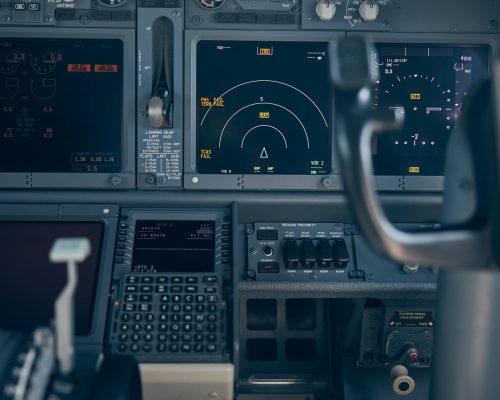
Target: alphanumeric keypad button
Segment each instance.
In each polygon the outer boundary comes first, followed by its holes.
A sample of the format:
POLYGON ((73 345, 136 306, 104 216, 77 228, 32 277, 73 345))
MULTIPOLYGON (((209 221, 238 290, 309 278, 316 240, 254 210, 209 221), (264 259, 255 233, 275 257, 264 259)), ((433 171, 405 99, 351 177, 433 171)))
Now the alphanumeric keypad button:
POLYGON ((135 332, 139 332, 142 328, 141 324, 137 323, 136 323, 132 325, 132 330, 135 332))
POLYGON ((142 319, 142 314, 136 313, 135 315, 134 313, 133 320, 136 322, 140 322, 142 319))
POLYGON ((161 332, 166 332, 168 329, 168 325, 166 324, 161 324, 158 326, 158 330, 161 332))
POLYGON ((135 311, 137 307, 136 304, 132 303, 124 303, 123 306, 123 311, 126 312, 131 312, 135 311))
POLYGON ((158 334, 157 339, 159 342, 166 342, 167 340, 167 334, 163 333, 159 333, 161 334, 158 334))
POLYGON ((118 337, 119 341, 123 342, 126 341, 127 341, 128 337, 129 336, 125 333, 121 333, 118 337))
POLYGON ((136 276, 127 276, 126 279, 126 283, 129 284, 133 284, 138 283, 138 277, 136 276))
POLYGON ((193 306, 190 304, 186 304, 188 305, 184 305, 183 308, 184 312, 189 313, 193 311, 193 306))
POLYGON ((155 288, 155 292, 158 293, 167 293, 168 291, 168 287, 165 285, 157 285, 155 288))
POLYGON ((139 296, 139 301, 143 303, 147 303, 152 301, 153 297, 154 296, 146 294, 142 294, 140 295, 139 296))
POLYGON ((179 284, 183 283, 183 277, 177 276, 175 277, 171 277, 171 280, 170 280, 172 284, 179 284))
POLYGON ((167 322, 168 320, 168 314, 161 314, 159 317, 159 321, 162 322, 167 322))
POLYGON ((141 283, 144 284, 152 284, 154 282, 154 278, 151 276, 145 276, 141 277, 141 283))
POLYGON ((153 322, 155 318, 154 315, 155 314, 150 313, 145 315, 145 321, 149 322, 153 322))
POLYGON ((143 351, 148 353, 152 351, 152 345, 148 343, 149 344, 144 344, 142 347, 143 351))
POLYGON ((187 303, 192 303, 194 299, 192 295, 185 295, 184 298, 184 302, 187 303))
POLYGON ((200 323, 196 323, 194 326, 194 330, 197 332, 203 332, 205 331, 204 326, 204 325, 200 323))
POLYGON ((146 342, 151 342, 153 339, 153 335, 151 333, 147 333, 146 335, 145 333, 143 337, 146 342))
POLYGON ((129 325, 126 323, 124 323, 120 325, 120 330, 123 332, 125 332, 129 330, 129 325))
POLYGON ((218 299, 216 295, 209 295, 207 298, 208 303, 216 303, 218 299))
POLYGON ((194 340, 197 342, 203 342, 204 340, 204 335, 200 333, 198 333, 194 335, 194 340))
POLYGON ((198 322, 204 322, 205 320, 205 315, 200 313, 201 314, 196 314, 195 317, 195 321, 198 322))
POLYGON ((218 345, 210 343, 212 344, 207 344, 206 347, 207 351, 211 353, 217 352, 217 346, 218 345))
POLYGON ((201 313, 203 313, 205 310, 205 305, 201 304, 199 304, 195 306, 195 308, 196 312, 201 313))
POLYGON ((159 284, 167 284, 168 282, 168 277, 164 276, 160 276, 156 277, 156 283, 159 284))
POLYGON ((215 322, 217 321, 217 317, 216 314, 208 314, 207 317, 207 321, 210 322, 215 322))
POLYGON ((179 345, 177 344, 170 344, 169 349, 170 352, 178 352, 179 350, 179 345))
POLYGON ((210 332, 215 332, 217 331, 217 327, 216 324, 210 323, 212 324, 207 324, 207 331, 210 332))
POLYGON ((139 344, 135 343, 134 342, 131 346, 130 344, 130 351, 134 352, 134 353, 139 351, 140 347, 139 344))
POLYGON ((158 352, 162 353, 165 352, 166 352, 167 347, 165 343, 159 343, 156 348, 158 352))
POLYGON ((171 308, 172 312, 176 313, 180 312, 181 308, 181 305, 179 304, 174 304, 171 308))
POLYGON ((124 302, 135 302, 137 299, 137 295, 133 294, 126 294, 124 298, 124 302))
POLYGON ((197 293, 198 291, 198 287, 193 285, 190 285, 185 287, 185 292, 188 293, 197 293))
POLYGON ((151 285, 142 285, 140 288, 141 293, 152 293, 153 291, 153 286, 151 285))
POLYGON ((179 285, 174 285, 170 287, 170 292, 173 293, 182 293, 183 289, 183 287, 179 285))
POLYGON ((136 342, 140 341, 140 334, 136 333, 132 335, 131 336, 132 341, 136 342))
POLYGON ((189 344, 182 344, 181 348, 182 352, 191 352, 192 348, 193 347, 189 344))
POLYGON ((215 287, 205 287, 204 292, 210 294, 215 293, 217 292, 217 288, 215 287))
POLYGON ((164 295, 160 296, 160 302, 163 303, 169 303, 170 299, 170 296, 168 295, 164 295))
POLYGON ((191 342, 192 340, 192 335, 190 334, 183 334, 182 337, 182 341, 185 342, 191 342))
POLYGON ((198 277, 186 277, 186 281, 185 279, 186 284, 197 284, 198 282, 198 277))
POLYGON ((203 282, 206 283, 216 283, 217 281, 217 277, 215 276, 204 276, 203 278, 203 282))
POLYGON ((213 304, 211 304, 207 306, 207 311, 210 313, 215 313, 217 310, 217 306, 213 304))
POLYGON ((169 306, 166 304, 161 304, 159 308, 159 311, 163 313, 168 312, 169 310, 169 306))
POLYGON ((175 333, 173 333, 169 335, 169 340, 173 342, 177 342, 181 339, 180 338, 179 334, 175 333))
POLYGON ((192 324, 186 323, 187 324, 183 324, 182 328, 184 332, 191 332, 193 328, 192 324))
POLYGON ((203 295, 197 295, 196 298, 196 302, 199 303, 204 303, 205 301, 205 296, 203 295))
POLYGON ((187 314, 183 315, 183 321, 186 322, 191 322, 193 321, 193 317, 192 314, 187 314))
POLYGON ((130 314, 126 313, 122 313, 124 314, 121 314, 121 318, 120 318, 122 322, 126 322, 130 321, 130 314))
POLYGON ((171 318, 171 322, 179 322, 181 321, 181 317, 180 314, 173 314, 172 316, 171 314, 170 320, 171 318))
POLYGON ((139 304, 139 311, 144 312, 150 312, 152 309, 152 304, 148 303, 143 303, 139 304))
POLYGON ((181 328, 179 324, 175 323, 173 325, 172 323, 170 327, 171 331, 176 332, 180 331, 180 327, 181 328))
POLYGON ((206 336, 208 342, 213 343, 217 341, 217 335, 212 333, 208 334, 206 336))
POLYGON ((150 332, 154 330, 154 325, 152 324, 146 324, 144 327, 147 332, 150 332))
POLYGON ((179 295, 173 295, 172 298, 172 302, 175 303, 181 303, 182 301, 182 297, 179 295))
POLYGON ((193 350, 198 353, 203 352, 203 349, 204 347, 202 343, 197 343, 193 345, 193 350))
POLYGON ((118 350, 119 352, 123 352, 127 351, 127 345, 122 343, 123 344, 119 344, 118 346, 118 350))

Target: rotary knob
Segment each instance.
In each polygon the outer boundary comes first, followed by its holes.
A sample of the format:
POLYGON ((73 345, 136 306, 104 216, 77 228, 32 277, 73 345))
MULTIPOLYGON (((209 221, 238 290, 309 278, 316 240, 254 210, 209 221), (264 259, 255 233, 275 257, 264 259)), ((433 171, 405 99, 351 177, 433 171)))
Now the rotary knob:
POLYGON ((317 15, 321 21, 331 21, 336 12, 336 8, 333 2, 329 0, 321 0, 317 3, 316 8, 316 13, 317 15))
POLYGON ((379 8, 378 4, 373 1, 364 1, 360 4, 359 9, 359 13, 362 19, 366 22, 371 22, 375 21, 377 17, 379 12, 379 8))
POLYGON ((420 267, 420 264, 416 263, 415 264, 409 263, 404 263, 403 266, 403 271, 407 274, 412 274, 417 273, 420 267))

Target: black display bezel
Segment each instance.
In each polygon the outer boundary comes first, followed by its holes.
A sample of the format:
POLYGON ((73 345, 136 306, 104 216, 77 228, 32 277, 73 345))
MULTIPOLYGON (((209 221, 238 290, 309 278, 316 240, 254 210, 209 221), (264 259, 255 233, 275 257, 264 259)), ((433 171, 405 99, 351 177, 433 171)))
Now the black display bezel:
MULTIPOLYGON (((204 190, 215 189, 240 190, 342 190, 342 183, 335 160, 333 148, 333 141, 327 144, 331 155, 331 169, 329 174, 321 175, 299 175, 271 174, 267 175, 253 174, 224 174, 202 173, 197 169, 197 120, 196 116, 197 104, 196 94, 197 80, 197 45, 199 41, 227 41, 229 37, 233 41, 256 42, 319 42, 328 43, 333 39, 343 37, 342 33, 302 32, 268 32, 264 33, 244 31, 232 32, 228 37, 228 31, 187 31, 185 43, 185 64, 190 68, 185 80, 185 100, 185 127, 184 188, 189 189, 199 189, 204 190)), ((329 107, 331 108, 331 90, 329 107)), ((331 126, 330 120, 327 126, 331 126)))
POLYGON ((135 152, 135 110, 135 36, 132 30, 112 28, 103 33, 101 29, 93 28, 34 28, 30 29, 13 27, 6 31, 2 32, 0 36, 6 40, 13 38, 25 40, 34 39, 48 39, 57 40, 62 37, 71 40, 89 39, 96 40, 120 40, 123 45, 123 92, 120 119, 121 130, 120 143, 121 162, 119 172, 0 172, 0 188, 100 188, 115 189, 134 188, 136 179, 135 152))
POLYGON ((11 222, 39 222, 43 223, 56 222, 76 222, 80 223, 91 222, 97 222, 102 224, 102 230, 100 250, 100 259, 96 276, 96 282, 90 330, 87 334, 75 337, 75 345, 80 346, 85 345, 102 346, 104 339, 108 303, 109 289, 111 281, 112 267, 115 238, 117 233, 117 228, 119 209, 117 205, 95 204, 90 205, 80 204, 0 204, 0 221, 11 222))

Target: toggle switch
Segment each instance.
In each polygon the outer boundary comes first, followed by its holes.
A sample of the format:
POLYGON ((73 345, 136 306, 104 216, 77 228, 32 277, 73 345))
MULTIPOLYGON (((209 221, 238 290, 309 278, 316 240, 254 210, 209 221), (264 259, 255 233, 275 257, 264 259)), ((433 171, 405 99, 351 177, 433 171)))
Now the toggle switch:
POLYGON ((316 261, 316 248, 312 240, 308 239, 306 239, 302 241, 301 248, 301 260, 303 268, 310 269, 310 268, 314 268, 316 261))
POLYGON ((325 239, 321 239, 318 244, 318 263, 320 268, 328 268, 330 267, 333 260, 333 249, 329 241, 325 239))
POLYGON ((345 268, 347 265, 349 261, 349 255, 346 244, 344 239, 335 239, 334 244, 335 250, 335 267, 338 268, 345 268))
POLYGON ((299 260, 299 247, 294 239, 289 239, 284 242, 283 248, 285 264, 285 268, 297 268, 299 260))

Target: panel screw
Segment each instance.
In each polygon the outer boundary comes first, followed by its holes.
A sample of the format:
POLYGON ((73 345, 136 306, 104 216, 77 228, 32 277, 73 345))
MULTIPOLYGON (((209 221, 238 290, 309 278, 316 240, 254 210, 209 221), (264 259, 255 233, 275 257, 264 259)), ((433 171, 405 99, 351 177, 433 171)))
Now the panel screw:
POLYGON ((117 186, 121 184, 122 182, 122 178, 118 176, 115 175, 110 178, 110 182, 113 186, 117 186))
POLYGON ((147 175, 145 179, 146 184, 153 185, 155 182, 155 176, 153 175, 147 175))
POLYGON ((497 20, 490 20, 489 23, 489 27, 494 30, 497 30, 499 25, 497 20))

